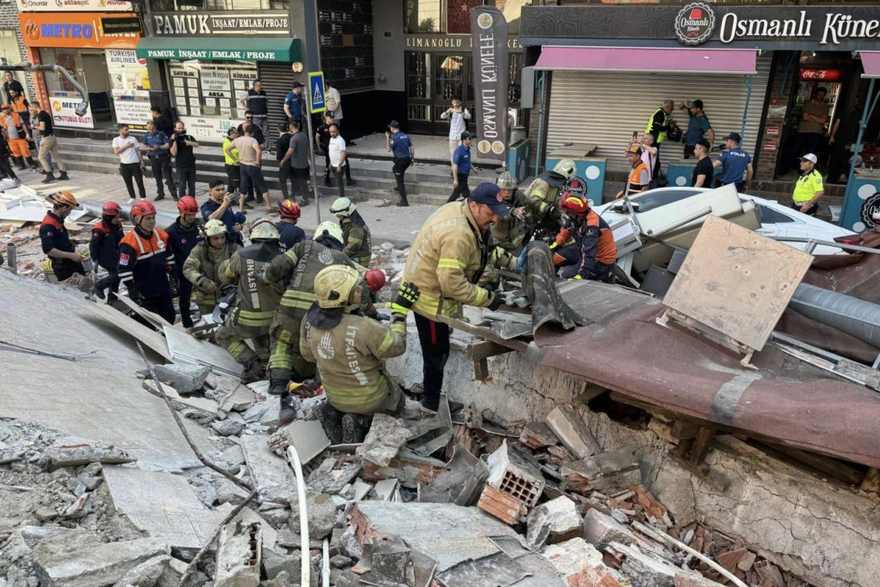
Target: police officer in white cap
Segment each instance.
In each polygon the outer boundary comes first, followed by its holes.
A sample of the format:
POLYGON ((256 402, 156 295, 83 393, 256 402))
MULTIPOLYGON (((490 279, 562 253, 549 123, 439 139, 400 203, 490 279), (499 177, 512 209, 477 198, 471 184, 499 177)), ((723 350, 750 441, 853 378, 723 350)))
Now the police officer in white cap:
POLYGON ((800 167, 801 175, 796 183, 792 198, 792 208, 809 215, 815 216, 819 208, 818 201, 824 194, 824 187, 822 175, 816 168, 817 158, 815 154, 809 153, 800 158, 800 167))

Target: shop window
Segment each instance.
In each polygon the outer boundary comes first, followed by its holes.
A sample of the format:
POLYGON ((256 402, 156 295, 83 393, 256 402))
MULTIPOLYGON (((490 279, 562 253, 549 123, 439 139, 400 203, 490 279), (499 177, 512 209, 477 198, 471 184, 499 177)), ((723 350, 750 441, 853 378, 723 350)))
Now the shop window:
POLYGON ((448 33, 453 34, 470 34, 470 9, 483 5, 483 0, 448 0, 447 16, 448 28, 448 33))
POLYGON ((149 0, 151 11, 164 12, 197 10, 201 11, 212 11, 265 10, 285 10, 289 8, 289 0, 149 0))
POLYGON ((172 105, 177 111, 179 116, 201 116, 221 118, 232 121, 243 120, 244 109, 237 100, 244 95, 257 77, 256 63, 248 62, 222 63, 224 62, 172 61, 168 63, 173 101, 172 105))
POLYGON ((446 32, 444 11, 445 0, 404 0, 404 7, 405 21, 404 26, 407 33, 442 33, 446 32))

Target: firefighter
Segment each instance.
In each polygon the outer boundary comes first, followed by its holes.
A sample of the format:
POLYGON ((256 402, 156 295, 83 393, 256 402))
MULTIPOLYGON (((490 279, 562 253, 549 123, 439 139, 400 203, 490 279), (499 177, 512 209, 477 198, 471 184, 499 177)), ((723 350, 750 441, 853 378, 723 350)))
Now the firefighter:
POLYGON ((41 223, 39 232, 43 254, 48 256, 52 269, 58 281, 62 282, 76 274, 85 275, 85 270, 82 263, 84 259, 83 255, 76 251, 70 240, 68 232, 64 225, 64 221, 78 204, 76 198, 68 191, 60 191, 45 198, 53 207, 46 215, 41 223))
POLYGON ((558 234, 555 243, 550 247, 554 250, 554 264, 561 269, 561 277, 566 279, 603 281, 612 273, 617 257, 617 250, 613 235, 607 223, 589 205, 588 201, 574 195, 565 195, 560 207, 566 215, 566 226, 558 234), (566 245, 573 238, 574 244, 566 245))
POLYGON ((293 200, 289 199, 285 199, 280 203, 279 208, 280 220, 275 223, 280 235, 280 245, 282 252, 289 250, 297 243, 306 239, 305 233, 297 224, 301 214, 300 206, 293 200))
POLYGON ((403 283, 392 307, 391 321, 389 327, 357 314, 364 293, 363 278, 356 269, 343 265, 332 265, 321 270, 314 279, 315 300, 309 309, 299 337, 300 352, 305 360, 317 364, 327 401, 322 408, 321 418, 324 428, 333 443, 362 443, 373 414, 399 415, 405 406, 405 396, 384 369, 384 360, 402 355, 406 350, 406 318, 419 293, 417 287, 409 283, 403 283))
POLYGON ((216 334, 216 343, 228 349, 230 353, 245 369, 243 377, 246 381, 254 380, 263 374, 264 365, 269 357, 269 340, 270 328, 284 292, 283 285, 264 281, 258 277, 280 253, 278 230, 270 220, 259 220, 252 228, 250 237, 253 244, 235 251, 229 260, 222 263, 219 274, 221 285, 237 285, 238 302, 216 334), (251 339, 255 350, 251 349, 245 341, 251 339))
POLYGON ((355 205, 349 198, 341 197, 333 203, 330 212, 336 215, 344 236, 344 253, 354 262, 367 268, 372 257, 371 246, 371 233, 364 220, 357 210, 355 205))
MULTIPOLYGON (((574 161, 569 159, 563 159, 556 164, 553 169, 540 174, 529 186, 526 190, 532 221, 533 229, 543 228, 550 234, 555 236, 562 227, 562 215, 558 207, 559 196, 566 182, 575 176, 576 168, 574 161)), ((532 238, 529 233, 524 239, 525 244, 532 238)))
POLYGON ((19 170, 24 170, 28 168, 24 165, 27 163, 32 171, 37 171, 38 167, 31 155, 28 145, 28 141, 30 137, 27 129, 22 122, 18 114, 12 111, 11 107, 7 104, 0 109, 0 124, 6 132, 8 145, 12 154, 13 161, 19 170))
POLYGON ((109 302, 115 301, 119 285, 119 277, 117 273, 118 247, 124 235, 122 226, 121 207, 114 201, 103 203, 101 220, 96 223, 92 230, 92 235, 90 243, 90 255, 94 263, 106 270, 109 274, 95 283, 95 293, 101 299, 105 299, 104 290, 109 288, 110 292, 109 302))
MULTIPOLYGON (((422 407, 433 412, 438 409, 445 365, 449 357, 450 341, 450 329, 448 325, 435 319, 440 315, 456 318, 462 316, 462 305, 485 307, 495 310, 501 305, 501 298, 493 291, 477 285, 486 268, 491 251, 488 232, 492 223, 509 214, 507 206, 498 199, 499 189, 495 184, 485 183, 478 185, 466 201, 448 203, 439 208, 422 226, 412 245, 403 274, 403 281, 413 283, 421 293, 413 307, 424 361, 422 407)), ((502 268, 517 269, 517 258, 502 254, 496 262, 502 268)), ((449 402, 453 412, 461 408, 461 403, 449 402)))
POLYGON ((531 232, 529 225, 531 218, 528 199, 517 189, 517 182, 514 176, 509 172, 503 172, 496 180, 496 184, 499 188, 499 193, 509 212, 508 216, 500 217, 491 228, 492 239, 495 245, 510 253, 518 256, 522 249, 527 243, 523 242, 526 234, 531 232))
POLYGON ((185 278, 184 265, 191 252, 203 239, 196 219, 199 212, 199 206, 194 196, 183 196, 176 201, 179 215, 175 221, 165 229, 168 235, 170 245, 175 261, 175 273, 177 285, 178 304, 183 326, 188 329, 192 328, 194 324, 191 315, 191 301, 193 284, 185 278))
MULTIPOLYGON (((314 375, 314 367, 300 355, 299 338, 302 321, 315 299, 314 281, 317 275, 324 268, 331 265, 345 265, 363 272, 363 267, 358 266, 343 253, 343 235, 339 225, 327 220, 316 228, 313 240, 302 241, 273 260, 261 277, 264 283, 279 287, 288 284, 281 300, 279 309, 271 328, 271 354, 269 365, 270 394, 281 396, 282 410, 290 410, 287 389, 290 379, 302 381, 314 375)), ((366 314, 373 315, 377 312, 367 297, 362 304, 366 314)))
POLYGON ((204 234, 206 238, 194 247, 183 263, 183 275, 190 288, 196 288, 195 298, 201 315, 210 315, 219 301, 220 287, 220 266, 231 257, 240 247, 235 241, 227 238, 228 231, 224 223, 216 218, 208 221, 204 228, 204 234))
POLYGON ((156 313, 172 325, 175 321, 175 312, 172 299, 173 293, 170 281, 175 270, 175 261, 170 247, 167 233, 156 226, 156 207, 142 199, 131 206, 130 215, 134 227, 120 241, 117 271, 120 280, 127 288, 129 297, 139 305, 148 310, 156 313))

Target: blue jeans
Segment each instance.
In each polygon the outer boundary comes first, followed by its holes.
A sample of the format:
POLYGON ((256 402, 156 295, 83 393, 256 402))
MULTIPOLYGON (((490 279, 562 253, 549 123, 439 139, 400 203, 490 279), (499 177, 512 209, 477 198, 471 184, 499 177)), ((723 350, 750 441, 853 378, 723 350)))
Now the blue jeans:
MULTIPOLYGON (((54 167, 52 163, 51 154, 47 152, 46 157, 47 163, 49 167, 49 172, 53 172, 55 171, 54 167)), ((37 152, 39 152, 41 141, 41 137, 35 138, 35 143, 37 152)))

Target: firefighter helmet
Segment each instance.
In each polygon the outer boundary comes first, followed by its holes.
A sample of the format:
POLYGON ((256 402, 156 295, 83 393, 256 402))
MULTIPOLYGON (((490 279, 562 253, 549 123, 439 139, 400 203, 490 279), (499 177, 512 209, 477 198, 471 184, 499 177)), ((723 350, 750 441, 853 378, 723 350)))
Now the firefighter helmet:
POLYGON ((102 215, 114 217, 119 215, 121 212, 121 208, 119 204, 113 201, 109 201, 104 203, 102 207, 102 215))
POLYGON ((585 216, 589 210, 589 204, 584 199, 566 192, 562 197, 562 201, 560 205, 560 209, 565 212, 570 212, 576 216, 581 217, 585 216))
POLYGON ((211 237, 223 235, 227 234, 227 227, 221 220, 217 219, 210 219, 206 224, 204 230, 207 237, 211 237))
POLYGON ((75 197, 69 191, 61 190, 46 197, 46 200, 54 205, 65 206, 72 209, 77 207, 78 203, 75 197))
POLYGON ((343 244, 344 242, 344 235, 339 225, 332 221, 326 221, 317 226, 313 237, 316 239, 322 236, 328 236, 343 244))
POLYGON ((252 241, 273 240, 280 240, 280 235, 276 226, 270 220, 259 220, 252 228, 250 237, 252 241))
POLYGON ((361 277, 358 271, 351 267, 343 265, 331 265, 321 270, 316 276, 314 282, 314 289, 318 305, 322 309, 342 308, 349 305, 352 293, 361 282, 361 277))
POLYGON ((508 190, 513 190, 517 188, 517 182, 515 178, 512 173, 508 172, 502 172, 498 177, 495 182, 497 186, 501 189, 508 190))
POLYGON ((378 292, 386 283, 386 276, 380 269, 371 269, 366 271, 364 279, 367 286, 371 292, 378 292))
POLYGON ((558 162, 554 167, 553 171, 567 179, 572 178, 575 174, 576 170, 576 166, 574 161, 570 159, 563 159, 558 162))
POLYGON ((198 214, 199 210, 198 204, 196 200, 193 196, 184 196, 179 199, 177 205, 178 209, 181 214, 198 214))
POLYGON ((282 217, 296 220, 300 218, 301 214, 300 206, 294 201, 289 199, 285 199, 280 203, 279 212, 282 217))
POLYGON ((333 214, 345 217, 349 217, 352 213, 356 211, 356 207, 350 199, 345 197, 341 197, 336 199, 331 207, 330 212, 333 214))
POLYGON ((132 205, 130 212, 130 214, 133 220, 142 217, 149 215, 156 214, 156 209, 153 204, 145 200, 141 200, 132 205))

